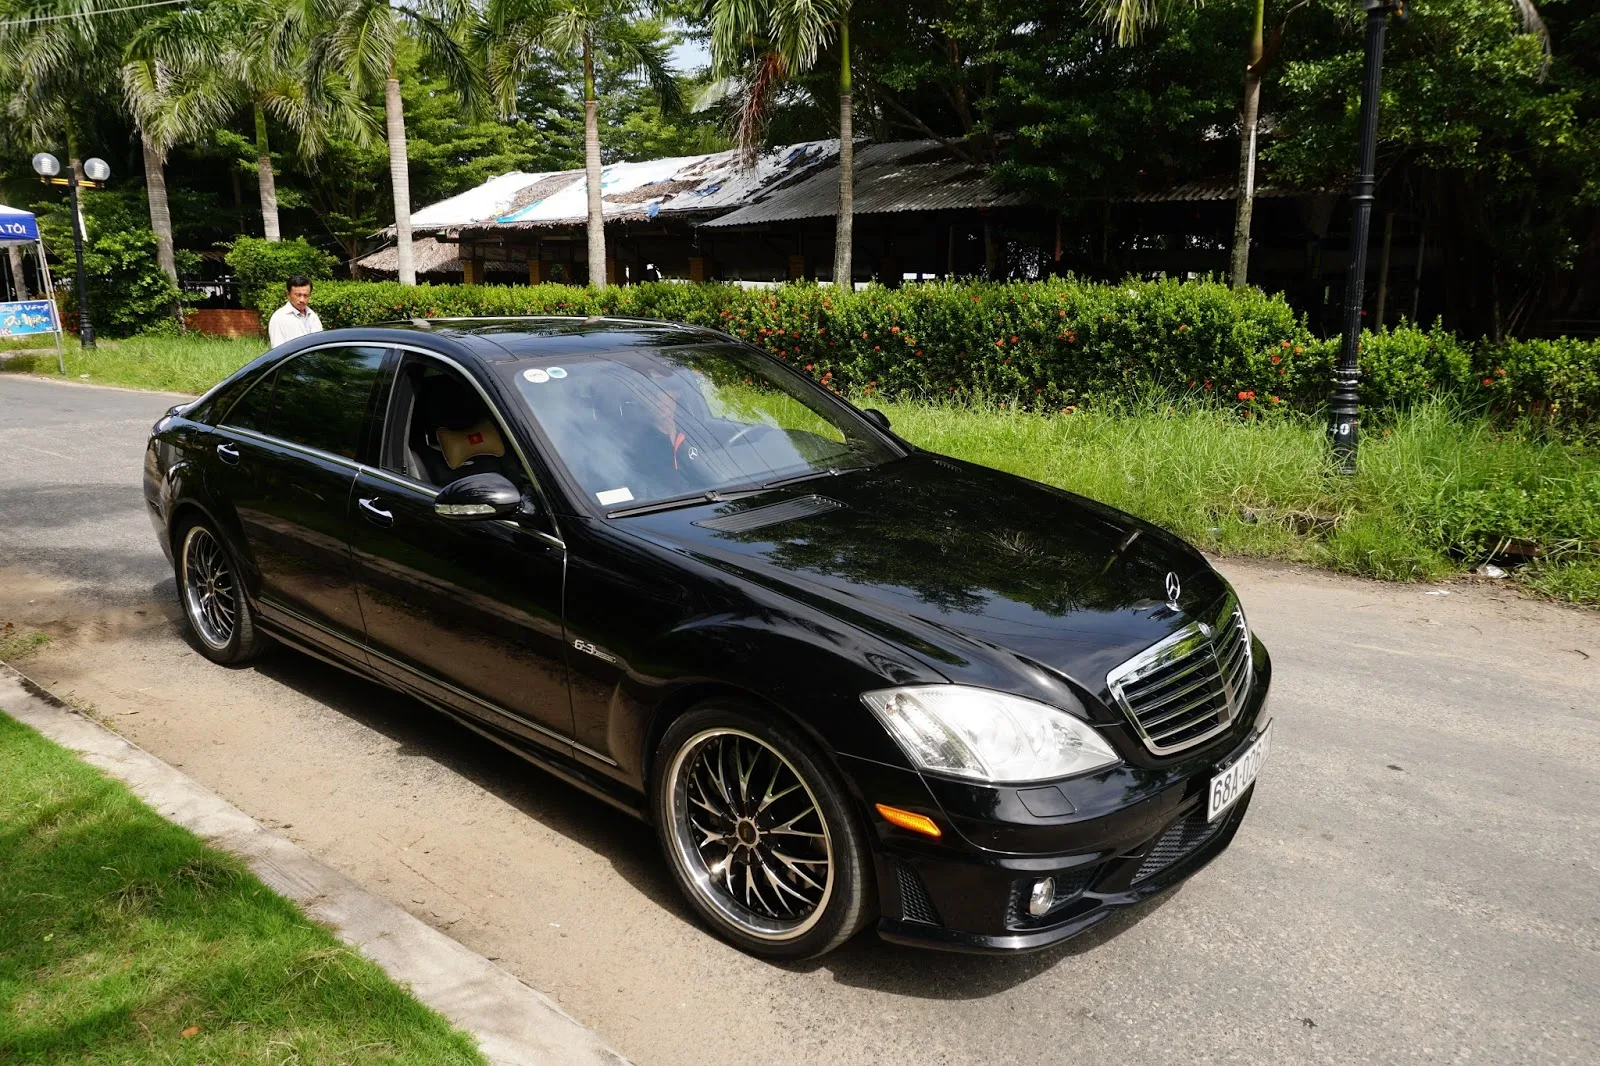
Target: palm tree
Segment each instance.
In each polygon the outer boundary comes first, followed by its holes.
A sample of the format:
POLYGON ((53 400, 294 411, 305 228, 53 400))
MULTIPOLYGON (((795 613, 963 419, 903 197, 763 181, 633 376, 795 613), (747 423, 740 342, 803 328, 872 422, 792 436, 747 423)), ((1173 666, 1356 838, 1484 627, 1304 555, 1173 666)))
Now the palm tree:
POLYGON ((65 137, 72 179, 83 180, 79 136, 80 116, 93 114, 96 100, 105 85, 116 82, 119 41, 125 40, 138 18, 115 0, 59 0, 45 8, 26 3, 6 2, 0 5, 0 11, 16 17, 0 20, 0 70, 5 71, 8 93, 4 108, 23 136, 40 144, 55 144, 57 137, 65 137))
POLYGON ((419 0, 416 6, 401 7, 384 0, 332 0, 327 13, 328 30, 315 42, 313 76, 319 78, 328 73, 341 72, 358 91, 372 91, 382 86, 397 243, 398 279, 402 284, 415 285, 406 131, 398 73, 398 55, 402 33, 410 32, 461 97, 465 106, 471 108, 479 95, 481 76, 460 37, 472 10, 466 0, 419 0))
POLYGON ((239 109, 247 109, 252 119, 264 237, 271 242, 282 239, 268 118, 292 131, 300 157, 312 158, 330 132, 344 133, 363 143, 370 139, 374 128, 366 109, 345 81, 336 76, 316 77, 310 69, 311 45, 319 23, 315 2, 276 3, 271 0, 220 0, 203 8, 189 9, 151 19, 128 45, 122 80, 129 105, 141 127, 161 131, 155 145, 159 158, 175 142, 201 136, 239 109))
POLYGON ((739 81, 739 141, 749 155, 762 134, 777 89, 784 79, 810 71, 823 50, 837 41, 839 56, 840 189, 836 223, 834 283, 849 288, 853 280, 853 111, 849 30, 850 0, 707 0, 706 10, 711 23, 713 69, 722 79, 739 81))
POLYGON ((504 116, 515 110, 517 90, 528 67, 540 53, 570 54, 582 52, 585 117, 585 169, 587 190, 589 285, 598 289, 607 285, 598 112, 595 71, 597 51, 643 75, 660 97, 662 111, 667 114, 681 107, 680 89, 657 25, 645 18, 648 9, 638 0, 488 0, 482 19, 474 30, 473 41, 482 55, 491 99, 504 116))

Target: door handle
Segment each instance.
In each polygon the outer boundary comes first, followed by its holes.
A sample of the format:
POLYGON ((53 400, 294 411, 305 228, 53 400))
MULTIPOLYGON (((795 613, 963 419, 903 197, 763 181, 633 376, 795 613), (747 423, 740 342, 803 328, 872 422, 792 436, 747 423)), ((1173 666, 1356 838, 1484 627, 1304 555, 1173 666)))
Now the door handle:
POLYGON ((359 498, 359 505, 369 520, 375 524, 384 527, 393 526, 394 517, 392 512, 384 509, 378 505, 379 497, 359 498))
POLYGON ((238 465, 240 458, 240 453, 234 445, 225 442, 216 445, 216 453, 221 460, 230 465, 238 465))

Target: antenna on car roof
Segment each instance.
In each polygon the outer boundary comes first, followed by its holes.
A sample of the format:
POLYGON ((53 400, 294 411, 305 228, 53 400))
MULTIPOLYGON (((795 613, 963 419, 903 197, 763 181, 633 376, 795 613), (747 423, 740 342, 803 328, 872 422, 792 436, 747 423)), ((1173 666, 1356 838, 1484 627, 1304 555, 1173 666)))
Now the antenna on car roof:
POLYGON ((410 324, 415 328, 427 330, 432 330, 432 324, 428 319, 419 317, 414 317, 410 319, 410 324))
POLYGON ((588 325, 600 323, 604 321, 603 316, 589 316, 584 319, 583 320, 582 324, 588 325))

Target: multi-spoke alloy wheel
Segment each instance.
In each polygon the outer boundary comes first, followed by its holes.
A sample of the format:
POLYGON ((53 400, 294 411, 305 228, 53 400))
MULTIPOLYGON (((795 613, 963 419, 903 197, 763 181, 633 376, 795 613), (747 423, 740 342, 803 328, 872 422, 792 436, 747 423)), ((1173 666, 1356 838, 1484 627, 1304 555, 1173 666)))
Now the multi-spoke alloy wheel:
POLYGON ((243 662, 258 655, 270 642, 256 625, 240 582, 239 570, 231 554, 214 528, 202 520, 192 518, 176 530, 175 567, 180 600, 187 619, 196 636, 200 650, 212 661, 227 664, 243 662))
POLYGON ((669 771, 673 812, 673 840, 681 863, 704 900, 744 932, 769 941, 798 938, 812 928, 824 912, 834 888, 834 855, 827 822, 811 789, 794 766, 760 738, 735 728, 716 728, 697 733, 679 751, 669 771))
POLYGON ((796 959, 814 957, 837 948, 874 918, 876 893, 866 825, 838 772, 811 737, 774 711, 719 697, 690 709, 669 723, 655 749, 650 775, 652 812, 672 873, 694 910, 721 936, 748 953, 769 958, 796 959))
POLYGON ((197 525, 190 529, 184 542, 182 552, 184 602, 189 620, 202 641, 217 651, 226 650, 234 636, 239 608, 237 587, 229 560, 222 547, 207 528, 197 525))

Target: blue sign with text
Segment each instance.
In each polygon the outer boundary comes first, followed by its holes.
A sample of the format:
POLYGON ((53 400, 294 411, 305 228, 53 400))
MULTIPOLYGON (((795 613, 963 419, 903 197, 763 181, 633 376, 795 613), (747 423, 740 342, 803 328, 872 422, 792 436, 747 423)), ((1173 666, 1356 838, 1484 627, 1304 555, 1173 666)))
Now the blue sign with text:
POLYGON ((33 300, 31 301, 0 302, 0 337, 10 337, 34 334, 49 334, 57 332, 54 304, 48 300, 33 300))
POLYGON ((36 219, 32 214, 8 209, 0 209, 0 242, 21 241, 37 241, 39 237, 36 219))

